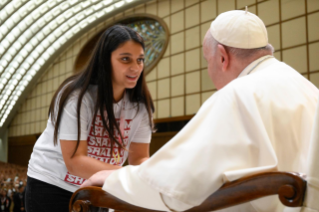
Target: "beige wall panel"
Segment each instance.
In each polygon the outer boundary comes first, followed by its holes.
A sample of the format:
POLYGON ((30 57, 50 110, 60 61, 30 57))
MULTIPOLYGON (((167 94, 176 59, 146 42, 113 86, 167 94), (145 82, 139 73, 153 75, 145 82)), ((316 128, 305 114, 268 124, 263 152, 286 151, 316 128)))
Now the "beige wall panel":
POLYGON ((62 75, 60 75, 59 78, 59 83, 58 83, 60 87, 60 83, 61 85, 62 83, 66 78, 66 74, 62 75))
POLYGON ((256 14, 256 6, 250 6, 249 8, 248 6, 248 11, 254 14, 256 14))
POLYGON ((317 86, 318 89, 319 87, 319 73, 314 73, 310 74, 310 81, 316 86, 317 86))
POLYGON ((202 70, 201 71, 201 90, 204 91, 215 89, 215 87, 208 73, 208 70, 206 69, 202 70))
POLYGON ((267 25, 279 22, 279 4, 279 0, 269 0, 271 1, 266 1, 259 4, 258 5, 258 16, 262 19, 265 24, 266 25, 267 25))
POLYGON ((59 85, 59 78, 57 77, 56 76, 53 80, 53 91, 57 90, 57 89, 59 85))
POLYGON ((283 51, 283 62, 284 62, 295 69, 299 72, 302 73, 307 72, 307 50, 306 46, 302 46, 296 48, 290 49, 283 51))
POLYGON ((53 89, 53 81, 54 80, 50 79, 46 82, 47 88, 47 92, 51 92, 53 89))
POLYGON ((59 75, 59 63, 55 63, 53 66, 53 75, 51 76, 55 77, 59 75))
POLYGON ((153 15, 157 15, 157 3, 149 3, 151 4, 147 4, 146 7, 146 13, 152 14, 153 15))
POLYGON ((301 15, 305 14, 305 1, 303 0, 281 0, 281 10, 282 20, 284 20, 295 17, 301 15))
POLYGON ((156 100, 154 99, 157 99, 157 81, 153 81, 155 82, 148 82, 147 85, 151 94, 152 98, 152 99, 156 100))
POLYGON ((169 15, 170 11, 170 2, 167 0, 162 0, 158 2, 158 16, 160 17, 164 17, 168 15, 169 15))
POLYGON ((164 80, 159 80, 158 83, 158 88, 157 93, 158 91, 158 96, 159 100, 161 98, 166 98, 170 96, 170 79, 162 79, 164 80))
POLYGON ((158 106, 157 110, 158 110, 157 114, 157 118, 165 118, 170 116, 170 100, 168 99, 164 100, 162 100, 158 101, 158 106))
POLYGON ((32 106, 31 104, 33 110, 34 109, 36 108, 36 98, 32 98, 31 100, 32 106))
POLYGON ((135 8, 135 13, 144 13, 145 11, 145 7, 143 3, 142 5, 135 8))
MULTIPOLYGON (((135 13, 134 12, 133 8, 131 9, 129 9, 125 11, 125 16, 131 15, 135 13)), ((101 28, 102 30, 102 27, 101 28)), ((98 31, 98 30, 97 29, 97 31, 98 31)))
POLYGON ((200 48, 196 49, 186 52, 186 71, 191 71, 196 70, 200 68, 200 48))
POLYGON ((179 52, 184 51, 184 32, 181 32, 177 34, 171 36, 171 54, 174 54, 179 52))
POLYGON ((186 44, 186 50, 197 47, 201 46, 200 45, 200 29, 198 25, 197 27, 196 27, 186 30, 185 34, 186 44))
POLYGON ((157 67, 153 68, 146 76, 146 81, 155 80, 157 75, 157 67))
POLYGON ((272 46, 276 49, 274 50, 280 49, 280 28, 279 24, 269 27, 267 27, 268 35, 268 39, 270 44, 272 44, 272 46))
POLYGON ((169 41, 165 52, 163 56, 164 57, 166 57, 170 55, 170 50, 171 48, 170 43, 172 42, 169 41))
POLYGON ((197 112, 200 107, 200 94, 193 94, 195 95, 190 95, 186 96, 186 115, 191 115, 197 113, 197 112))
POLYGON ((48 92, 47 87, 47 80, 45 83, 44 81, 41 85, 42 89, 41 87, 42 91, 42 94, 44 94, 48 92))
POLYGON ((308 12, 312 12, 318 10, 319 10, 319 1, 317 0, 307 0, 307 4, 308 12))
POLYGON ((163 19, 167 26, 169 30, 169 33, 171 33, 170 30, 170 23, 171 17, 169 16, 163 19))
POLYGON ((184 114, 184 97, 179 97, 175 98, 172 98, 171 101, 171 110, 172 108, 171 115, 172 117, 183 116, 184 114))
POLYGON ((67 68, 66 64, 66 60, 62 60, 64 61, 60 61, 59 71, 59 75, 62 75, 66 73, 66 68, 67 68))
POLYGON ((54 94, 52 91, 50 94, 49 92, 46 96, 47 103, 48 107, 50 106, 52 98, 54 94))
POLYGON ((171 95, 174 96, 183 95, 184 93, 184 75, 179 75, 181 76, 172 77, 171 79, 172 91, 171 95))
MULTIPOLYGON (((116 20, 120 19, 124 17, 124 13, 120 13, 114 16, 114 20, 116 20)), ((82 40, 81 45, 82 43, 82 47, 86 41, 84 37, 83 39, 85 40, 82 40)))
POLYGON ((180 31, 184 29, 184 11, 182 11, 172 15, 171 18, 171 30, 170 28, 171 33, 175 33, 180 31))
POLYGON ((74 71, 73 70, 73 58, 68 58, 66 61, 66 72, 74 71))
POLYGON ((73 56, 73 47, 72 46, 68 48, 67 53, 67 58, 72 58, 73 56))
POLYGON ((273 54, 275 58, 279 60, 280 62, 281 60, 281 54, 279 50, 278 52, 276 52, 273 54))
POLYGON ((73 55, 78 55, 78 54, 80 50, 80 43, 79 42, 75 43, 75 45, 73 47, 73 55))
POLYGON ((199 3, 199 0, 185 0, 185 7, 187 7, 194 4, 199 3))
POLYGON ((210 27, 211 23, 212 22, 208 22, 204 24, 203 24, 199 27, 201 27, 201 35, 200 39, 201 37, 201 42, 200 42, 202 46, 204 39, 204 38, 206 34, 210 27))
POLYGON ((41 120, 47 120, 47 112, 46 108, 49 108, 47 107, 43 108, 41 108, 41 120))
MULTIPOLYGON (((251 5, 255 3, 255 0, 237 0, 237 7, 238 9, 242 9, 246 7, 244 6, 248 6, 251 5)), ((250 12, 250 9, 249 10, 250 12)))
POLYGON ((184 8, 184 0, 174 0, 172 1, 171 2, 171 13, 173 13, 180 10, 184 8))
MULTIPOLYGON (((319 12, 312 14, 308 16, 308 38, 310 42, 312 41, 319 40, 319 12)), ((319 3, 319 0, 318 1, 319 3)))
POLYGON ((37 93, 36 89, 33 88, 33 89, 29 95, 28 98, 32 98, 32 97, 36 96, 36 91, 37 93))
POLYGON ((158 64, 157 68, 158 72, 158 78, 168 77, 170 74, 170 58, 163 58, 158 64))
POLYGON ((40 108, 41 106, 41 96, 38 96, 35 98, 36 102, 36 109, 40 108))
POLYGON ((301 18, 296 19, 282 23, 282 47, 284 48, 296 45, 305 43, 306 41, 306 26, 305 17, 301 17, 301 18))
POLYGON ((36 88, 36 96, 42 95, 41 94, 41 84, 39 83, 37 84, 35 90, 36 88))
POLYGON ((216 0, 206 0, 208 1, 201 2, 201 22, 205 22, 213 19, 217 16, 216 11, 216 0))
POLYGON ((198 72, 194 72, 186 74, 186 92, 187 94, 192 93, 199 92, 200 90, 200 71, 196 71, 198 72))
POLYGON ((20 128, 20 135, 25 135, 25 125, 21 125, 20 128))
POLYGON ((176 55, 175 55, 171 57, 171 75, 179 74, 184 72, 184 53, 176 55))
POLYGON ((30 134, 31 130, 31 128, 29 124, 26 125, 25 134, 29 135, 27 134, 30 134))
POLYGON ((51 79, 52 78, 54 74, 53 75, 54 71, 54 65, 53 63, 50 69, 49 69, 47 73, 48 77, 48 79, 51 79))
POLYGON ((47 103, 46 99, 46 95, 45 94, 41 96, 41 107, 47 107, 49 106, 45 103, 47 103))
POLYGON ((186 22, 185 24, 186 28, 187 28, 198 25, 200 21, 199 20, 199 4, 197 4, 191 7, 186 9, 185 12, 186 18, 186 22))
POLYGON ((230 10, 234 10, 235 8, 235 0, 218 0, 218 12, 217 16, 218 15, 222 13, 230 10))
POLYGON ((41 129, 41 121, 40 123, 39 121, 35 123, 35 131, 36 133, 40 133, 45 129, 41 129))
POLYGON ((318 71, 319 69, 319 42, 312 44, 309 45, 309 61, 310 71, 318 71))

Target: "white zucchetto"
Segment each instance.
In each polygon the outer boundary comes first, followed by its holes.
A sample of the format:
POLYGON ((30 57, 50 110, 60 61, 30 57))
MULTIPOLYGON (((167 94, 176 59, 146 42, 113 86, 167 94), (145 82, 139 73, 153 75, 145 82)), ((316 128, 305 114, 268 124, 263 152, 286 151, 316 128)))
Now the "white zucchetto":
POLYGON ((268 44, 268 40, 267 31, 265 26, 263 22, 259 17, 254 14, 247 11, 239 10, 232 10, 221 14, 213 21, 210 28, 210 32, 216 41, 226 46, 237 48, 246 49, 252 49, 264 47, 268 44))

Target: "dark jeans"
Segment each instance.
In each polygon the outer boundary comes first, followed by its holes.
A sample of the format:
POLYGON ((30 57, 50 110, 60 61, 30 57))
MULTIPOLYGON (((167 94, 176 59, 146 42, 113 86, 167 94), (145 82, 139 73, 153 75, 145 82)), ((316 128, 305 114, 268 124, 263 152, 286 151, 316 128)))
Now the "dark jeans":
MULTIPOLYGON (((36 179, 28 177, 27 181, 27 185, 25 191, 25 202, 26 212, 69 212, 69 202, 73 193, 56 186, 52 185, 36 179)), ((108 212, 108 208, 98 208, 92 207, 90 212, 108 212)))

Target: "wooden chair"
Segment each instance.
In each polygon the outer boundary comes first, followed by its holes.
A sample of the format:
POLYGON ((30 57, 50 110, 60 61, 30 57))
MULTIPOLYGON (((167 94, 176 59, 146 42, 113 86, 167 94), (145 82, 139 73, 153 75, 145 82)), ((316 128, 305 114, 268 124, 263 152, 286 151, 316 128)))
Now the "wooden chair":
MULTIPOLYGON (((285 205, 291 207, 301 207, 304 199, 306 184, 305 176, 296 173, 284 172, 271 172, 267 173, 264 173, 242 178, 238 180, 224 184, 221 188, 208 197, 201 205, 187 210, 187 212, 206 212, 220 209, 251 201, 266 196, 278 194, 280 201, 285 205)), ((160 212, 153 210, 147 209, 135 206, 121 200, 115 197, 98 187, 87 187, 78 190, 74 193, 70 201, 69 208, 69 212, 89 212, 98 211, 96 207, 107 208, 112 208, 117 211, 128 212, 160 212)))

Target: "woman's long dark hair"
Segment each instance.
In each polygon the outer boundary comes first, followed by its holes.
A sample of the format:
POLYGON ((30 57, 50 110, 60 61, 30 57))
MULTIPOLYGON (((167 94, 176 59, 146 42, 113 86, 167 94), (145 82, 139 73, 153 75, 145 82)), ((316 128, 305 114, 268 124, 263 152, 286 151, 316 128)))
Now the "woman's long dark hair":
MULTIPOLYGON (((102 35, 99 40, 88 65, 85 70, 66 79, 60 86, 52 98, 49 110, 49 114, 54 125, 54 145, 57 145, 57 137, 64 105, 65 105, 70 94, 76 90, 80 90, 77 105, 77 125, 78 131, 76 148, 72 156, 73 157, 77 150, 79 145, 81 130, 80 115, 82 99, 90 84, 91 85, 98 85, 97 97, 94 109, 93 122, 94 124, 98 111, 101 116, 104 129, 108 134, 110 139, 112 153, 114 144, 117 144, 120 148, 124 148, 123 144, 116 140, 114 133, 115 128, 120 133, 119 127, 114 116, 113 105, 112 67, 111 60, 111 53, 118 48, 120 44, 131 40, 141 45, 145 50, 143 39, 140 35, 129 27, 118 25, 114 25, 106 30, 102 35), (104 112, 106 110, 107 118, 104 112)), ((137 103, 138 108, 137 111, 139 110, 139 103, 144 104, 148 112, 150 129, 153 129, 152 113, 154 112, 154 107, 153 102, 145 81, 144 70, 138 80, 136 86, 132 89, 125 89, 130 101, 137 103)))

